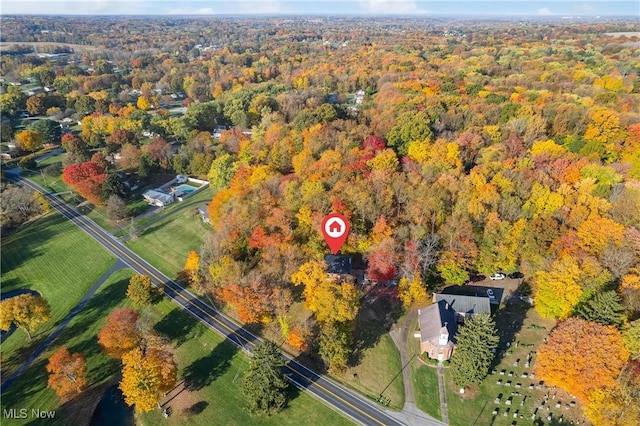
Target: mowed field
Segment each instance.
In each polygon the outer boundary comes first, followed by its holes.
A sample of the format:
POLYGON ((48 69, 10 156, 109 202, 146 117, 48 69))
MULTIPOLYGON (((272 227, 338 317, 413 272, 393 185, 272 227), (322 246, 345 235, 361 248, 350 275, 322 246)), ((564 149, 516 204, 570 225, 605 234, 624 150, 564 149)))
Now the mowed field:
MULTIPOLYGON (((163 409, 168 409, 171 413, 169 420, 171 425, 239 425, 292 425, 329 425, 336 426, 352 424, 350 421, 307 393, 301 392, 294 387, 290 388, 290 399, 285 410, 278 414, 269 417, 249 415, 245 408, 246 402, 241 390, 242 378, 249 361, 248 356, 222 337, 204 326, 169 300, 165 299, 153 309, 149 320, 155 322, 155 329, 169 338, 174 349, 180 368, 178 386, 162 401, 163 409)), ((150 425, 166 425, 167 421, 159 410, 155 410, 150 413, 136 416, 139 424, 150 425)))
MULTIPOLYGON (((39 357, 31 366, 2 396, 2 404, 4 408, 27 409, 28 414, 33 409, 57 411, 54 420, 46 420, 48 425, 83 425, 88 424, 102 394, 119 372, 119 363, 102 353, 97 341, 97 334, 104 323, 107 315, 117 308, 131 307, 125 294, 129 279, 133 273, 130 269, 121 269, 111 275, 89 301, 81 312, 69 323, 65 329, 52 343, 48 350, 39 357), (47 387, 47 376, 46 367, 48 358, 61 347, 65 347, 72 353, 80 352, 85 355, 87 362, 87 376, 89 387, 81 396, 67 403, 61 404, 54 391, 47 387)), ((2 425, 22 425, 30 422, 34 419, 14 419, 2 418, 2 425)))
POLYGON ((26 289, 37 291, 47 300, 51 308, 51 320, 39 327, 30 342, 26 333, 20 329, 16 330, 2 342, 2 376, 8 375, 18 367, 34 349, 70 311, 90 288, 115 262, 115 258, 97 243, 70 222, 55 212, 49 214, 26 225, 18 231, 2 239, 1 258, 2 293, 6 294, 15 290, 26 289))
MULTIPOLYGON (((189 199, 183 209, 175 210, 151 223, 144 230, 139 238, 127 240, 126 245, 131 249, 165 274, 171 278, 175 278, 177 273, 183 269, 189 250, 198 251, 204 240, 204 236, 211 230, 210 226, 203 223, 197 212, 200 203, 189 199)), ((206 195, 206 201, 201 202, 206 202, 211 199, 206 195)))

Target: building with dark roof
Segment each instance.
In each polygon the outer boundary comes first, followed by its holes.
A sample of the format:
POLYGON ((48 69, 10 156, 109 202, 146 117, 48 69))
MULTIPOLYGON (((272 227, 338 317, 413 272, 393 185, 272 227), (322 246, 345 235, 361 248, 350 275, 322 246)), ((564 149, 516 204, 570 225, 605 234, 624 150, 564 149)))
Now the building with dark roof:
POLYGON ((444 301, 439 301, 425 308, 420 309, 418 312, 420 347, 421 353, 426 353, 429 358, 445 361, 449 360, 454 352, 456 343, 455 336, 457 329, 455 313, 451 310, 449 305, 444 301))
POLYGON ((483 312, 491 315, 490 301, 489 297, 468 296, 464 295, 433 293, 433 302, 437 303, 442 301, 448 304, 451 309, 455 312, 458 323, 469 317, 475 314, 483 312))
POLYGON ((327 266, 327 273, 332 274, 342 275, 351 274, 352 270, 352 257, 348 255, 334 255, 328 254, 324 256, 324 260, 327 266))

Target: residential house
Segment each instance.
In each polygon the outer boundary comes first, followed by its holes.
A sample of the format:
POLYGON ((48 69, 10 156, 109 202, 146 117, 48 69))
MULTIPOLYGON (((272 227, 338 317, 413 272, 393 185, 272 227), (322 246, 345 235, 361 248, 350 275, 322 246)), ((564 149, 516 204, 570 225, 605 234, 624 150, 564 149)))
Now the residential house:
POLYGON ((143 192, 143 197, 149 204, 162 207, 171 204, 175 202, 175 198, 174 194, 171 194, 152 189, 143 192))
POLYGON ((441 300, 425 308, 418 310, 419 334, 415 335, 420 338, 420 349, 421 353, 426 353, 429 358, 441 361, 446 361, 450 359, 455 349, 456 342, 455 337, 457 329, 455 313, 450 308, 447 302, 441 300))
POLYGON ((340 275, 347 274, 351 274, 352 270, 352 260, 351 256, 347 255, 334 255, 328 254, 324 256, 324 260, 327 266, 327 273, 340 275))

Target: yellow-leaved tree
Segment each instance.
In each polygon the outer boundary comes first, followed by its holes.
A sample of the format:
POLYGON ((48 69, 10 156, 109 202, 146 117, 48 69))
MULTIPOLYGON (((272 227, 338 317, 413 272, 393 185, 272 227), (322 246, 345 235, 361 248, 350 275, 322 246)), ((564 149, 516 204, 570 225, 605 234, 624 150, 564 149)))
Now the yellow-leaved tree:
POLYGON ((132 301, 133 306, 136 308, 142 308, 152 304, 162 295, 162 288, 153 286, 150 278, 145 275, 134 275, 130 279, 126 294, 128 298, 132 301))
POLYGON ((191 285, 197 284, 200 280, 199 272, 200 264, 200 257, 197 251, 189 251, 187 257, 184 267, 185 276, 188 280, 191 285))
POLYGON ((177 366, 173 354, 168 351, 154 348, 148 349, 144 352, 138 347, 122 356, 123 365, 122 378, 119 386, 123 393, 126 403, 131 406, 135 405, 136 409, 141 412, 148 412, 159 406, 159 402, 165 393, 174 387, 177 379, 177 366))
POLYGON ((578 302, 583 292, 581 286, 577 283, 581 273, 579 265, 571 256, 565 255, 554 261, 548 270, 542 270, 537 272, 534 276, 536 309, 544 318, 553 318, 564 319, 569 316, 578 302))
POLYGON ((336 280, 327 274, 325 265, 318 261, 311 261, 302 265, 297 272, 292 275, 291 280, 296 285, 304 285, 305 306, 315 313, 319 322, 343 322, 355 319, 359 306, 359 292, 353 284, 336 280))
POLYGON ((0 329, 5 331, 9 330, 12 324, 24 330, 31 340, 32 334, 38 326, 44 323, 51 318, 49 305, 45 299, 38 295, 28 294, 23 294, 0 301, 0 329))
POLYGON ((416 274, 413 279, 403 278, 400 280, 398 285, 399 297, 404 307, 408 308, 415 302, 424 301, 427 297, 427 293, 422 281, 420 274, 416 274))

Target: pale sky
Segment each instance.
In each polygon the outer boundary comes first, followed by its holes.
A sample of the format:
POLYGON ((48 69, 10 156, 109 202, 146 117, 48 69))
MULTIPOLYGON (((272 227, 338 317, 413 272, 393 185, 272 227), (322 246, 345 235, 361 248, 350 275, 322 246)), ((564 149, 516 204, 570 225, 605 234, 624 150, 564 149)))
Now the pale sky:
POLYGON ((557 16, 640 16, 640 0, 601 0, 597 1, 567 0, 503 0, 497 1, 475 0, 441 0, 437 1, 409 0, 231 0, 37 0, 3 0, 0 4, 0 15, 12 14, 95 15, 259 15, 264 14, 287 15, 368 15, 372 16, 403 15, 413 16, 424 15, 459 15, 508 16, 512 15, 557 16))

